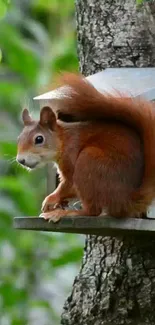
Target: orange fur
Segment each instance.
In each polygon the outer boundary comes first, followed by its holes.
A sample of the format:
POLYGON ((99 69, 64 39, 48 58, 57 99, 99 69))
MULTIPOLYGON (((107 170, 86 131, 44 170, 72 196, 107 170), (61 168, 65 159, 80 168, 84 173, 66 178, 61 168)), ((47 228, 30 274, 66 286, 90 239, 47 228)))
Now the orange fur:
MULTIPOLYGON (((56 139, 56 152, 55 159, 61 172, 61 179, 58 188, 43 201, 43 216, 47 219, 52 218, 53 212, 53 220, 57 221, 61 217, 67 215, 73 215, 75 211, 57 209, 50 213, 48 211, 50 204, 59 206, 58 205, 68 198, 78 197, 82 201, 83 209, 80 211, 76 211, 75 215, 100 215, 104 210, 109 214, 116 217, 135 216, 139 216, 144 213, 155 198, 155 152, 154 148, 155 140, 155 109, 152 104, 144 100, 138 100, 131 98, 121 97, 117 98, 113 96, 101 94, 80 76, 68 75, 63 78, 63 82, 70 87, 69 95, 59 97, 56 107, 51 101, 51 112, 43 108, 47 121, 49 112, 50 116, 47 127, 41 120, 37 124, 31 122, 29 136, 23 135, 26 150, 33 153, 35 149, 31 142, 31 131, 33 135, 41 125, 44 136, 49 141, 45 141, 45 145, 40 148, 41 156, 46 152, 51 150, 51 143, 53 135, 56 139), (78 122, 72 123, 65 123, 55 118, 52 109, 56 114, 61 113, 78 122), (53 133, 47 131, 50 126, 53 133)), ((23 149, 23 141, 21 137, 18 147, 18 153, 23 149)))
POLYGON ((143 177, 144 169, 144 160, 143 147, 140 138, 134 129, 128 127, 118 122, 111 122, 96 122, 82 123, 73 127, 68 124, 68 126, 59 128, 58 131, 60 141, 59 154, 59 167, 63 175, 64 179, 67 179, 68 183, 74 185, 77 195, 81 200, 83 204, 85 214, 92 215, 97 215, 101 214, 104 208, 110 215, 117 216, 132 216, 140 213, 146 211, 146 206, 134 206, 132 198, 132 194, 140 185, 143 177))
POLYGON ((145 210, 152 202, 155 197, 155 152, 154 148, 155 140, 155 108, 153 104, 143 99, 136 99, 124 97, 115 97, 111 95, 105 95, 100 93, 87 81, 78 75, 66 74, 61 80, 61 82, 70 87, 71 91, 69 96, 62 96, 57 105, 56 108, 51 105, 52 109, 58 113, 69 114, 73 120, 80 121, 93 121, 98 120, 102 121, 109 120, 122 122, 124 126, 126 125, 135 129, 138 133, 143 144, 144 158, 144 172, 139 185, 137 189, 134 189, 130 196, 130 202, 134 211, 135 209, 138 213, 145 210))

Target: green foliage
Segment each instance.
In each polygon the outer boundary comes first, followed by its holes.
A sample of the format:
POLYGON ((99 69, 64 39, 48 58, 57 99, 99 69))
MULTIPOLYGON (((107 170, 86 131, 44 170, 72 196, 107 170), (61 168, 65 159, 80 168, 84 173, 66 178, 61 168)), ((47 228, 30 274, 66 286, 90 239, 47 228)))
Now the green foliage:
POLYGON ((2 19, 5 15, 7 11, 7 1, 3 0, 0 0, 0 19, 2 19))
POLYGON ((12 225, 14 216, 37 216, 40 212, 41 203, 45 195, 46 187, 45 170, 39 170, 30 174, 15 163, 16 150, 16 141, 21 129, 20 112, 22 106, 28 105, 35 115, 38 115, 39 108, 33 104, 32 98, 50 84, 56 73, 62 70, 69 70, 73 71, 79 69, 76 54, 74 15, 74 5, 73 0, 64 0, 62 6, 62 1, 58 0, 47 1, 39 0, 24 0, 4 1, 0 0, 0 19, 3 15, 1 22, 0 45, 3 55, 0 65, 0 171, 0 294, 0 324, 19 325, 46 325, 59 324, 59 316, 62 305, 74 277, 76 267, 81 259, 83 242, 80 236, 58 234, 38 233, 26 231, 14 231, 12 225), (7 4, 9 4, 8 10, 6 15, 7 4))
POLYGON ((152 2, 152 0, 136 0, 136 4, 140 6, 141 5, 147 2, 148 4, 152 2))

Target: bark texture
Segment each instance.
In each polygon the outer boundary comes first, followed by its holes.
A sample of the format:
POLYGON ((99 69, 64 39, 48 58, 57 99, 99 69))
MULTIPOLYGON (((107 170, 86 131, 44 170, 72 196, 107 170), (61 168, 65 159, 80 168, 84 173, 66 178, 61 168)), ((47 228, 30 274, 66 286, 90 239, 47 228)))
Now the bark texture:
MULTIPOLYGON (((123 324, 138 325, 155 325, 155 239, 147 238, 135 239, 137 238, 123 238, 119 239, 88 236, 86 241, 81 269, 74 282, 72 292, 65 304, 61 320, 61 325, 119 325, 123 324)), ((107 67, 147 67, 155 66, 155 2, 151 1, 146 3, 141 7, 136 7, 135 0, 76 0, 76 7, 77 30, 78 44, 78 51, 80 64, 80 68, 83 74, 88 75, 96 72, 102 70, 107 67)))

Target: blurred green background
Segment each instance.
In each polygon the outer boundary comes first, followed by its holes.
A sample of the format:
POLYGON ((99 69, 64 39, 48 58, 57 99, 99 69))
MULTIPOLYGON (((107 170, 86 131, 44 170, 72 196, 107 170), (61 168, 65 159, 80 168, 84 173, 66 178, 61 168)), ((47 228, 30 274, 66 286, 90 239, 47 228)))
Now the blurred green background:
POLYGON ((41 92, 44 88, 49 86, 56 73, 65 70, 74 71, 78 70, 78 66, 76 50, 74 7, 74 0, 0 0, 0 46, 2 57, 0 64, 0 183, 0 325, 55 325, 60 324, 60 316, 63 304, 67 295, 71 289, 71 285, 77 272, 82 255, 83 237, 74 235, 28 232, 30 231, 16 231, 12 229, 13 216, 34 216, 39 214, 42 201, 46 193, 46 187, 45 170, 38 170, 30 174, 15 163, 16 149, 16 140, 22 127, 20 120, 21 107, 27 105, 34 114, 39 114, 39 108, 35 107, 32 98, 41 92))

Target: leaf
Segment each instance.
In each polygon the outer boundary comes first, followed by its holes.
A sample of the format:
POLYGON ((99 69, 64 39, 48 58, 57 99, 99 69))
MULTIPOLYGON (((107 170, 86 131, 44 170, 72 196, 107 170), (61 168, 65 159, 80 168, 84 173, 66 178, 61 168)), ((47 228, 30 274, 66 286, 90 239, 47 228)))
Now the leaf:
POLYGON ((10 67, 13 72, 20 74, 23 80, 23 82, 26 81, 29 85, 35 82, 39 66, 39 59, 34 52, 32 47, 29 47, 29 42, 24 41, 21 36, 20 32, 16 30, 15 26, 11 26, 8 24, 4 24, 4 27, 2 24, 1 28, 0 39, 0 44, 3 44, 3 52, 5 55, 5 60, 10 67))
POLYGON ((4 18, 5 14, 6 16, 7 8, 6 3, 2 0, 0 0, 0 19, 4 18))
POLYGON ((0 63, 2 60, 2 52, 0 48, 0 63))
POLYGON ((12 215, 14 217, 19 215, 19 211, 16 206, 15 202, 12 202, 14 201, 10 199, 3 195, 4 196, 0 195, 0 215, 2 218, 2 214, 5 213, 12 215))
POLYGON ((50 41, 49 35, 43 25, 38 22, 33 20, 29 18, 29 19, 25 20, 27 21, 22 22, 22 26, 23 24, 27 30, 32 34, 38 43, 39 44, 44 47, 44 46, 48 46, 48 45, 50 41))
POLYGON ((67 264, 70 263, 74 263, 79 262, 80 258, 82 258, 82 248, 80 247, 75 247, 71 249, 69 249, 67 250, 62 252, 62 255, 60 255, 56 258, 53 258, 51 262, 51 263, 53 267, 62 267, 62 266, 67 264))
POLYGON ((63 6, 61 0, 45 0, 47 1, 41 0, 36 0, 37 8, 43 11, 44 10, 48 12, 50 12, 56 15, 63 16, 63 17, 67 16, 67 17, 74 12, 74 1, 70 0, 63 0, 63 6))
POLYGON ((68 52, 64 54, 59 56, 55 59, 54 66, 54 70, 55 72, 59 71, 63 71, 65 66, 67 69, 67 71, 71 71, 75 70, 75 66, 76 67, 78 71, 78 62, 76 57, 73 52, 69 51, 68 52))

